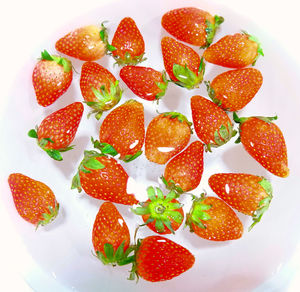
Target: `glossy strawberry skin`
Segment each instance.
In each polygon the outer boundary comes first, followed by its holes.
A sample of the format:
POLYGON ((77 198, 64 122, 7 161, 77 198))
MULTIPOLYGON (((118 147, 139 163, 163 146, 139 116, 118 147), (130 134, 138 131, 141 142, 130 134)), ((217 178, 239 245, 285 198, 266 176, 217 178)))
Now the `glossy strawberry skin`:
POLYGON ((69 33, 64 36, 57 41, 55 45, 56 50, 62 53, 67 55, 78 59, 84 61, 93 61, 97 60, 101 58, 105 55, 106 51, 106 47, 105 43, 101 40, 100 33, 100 28, 93 25, 88 26, 80 27, 69 33))
POLYGON ((260 71, 254 68, 242 68, 244 69, 239 69, 227 71, 215 77, 210 84, 208 91, 210 96, 215 103, 219 105, 223 109, 229 111, 236 111, 240 110, 246 106, 253 98, 256 94, 260 88, 263 82, 263 77, 260 71))
POLYGON ((167 83, 166 79, 162 73, 153 69, 148 67, 134 66, 124 66, 120 71, 120 76, 125 83, 132 91, 136 95, 146 100, 152 101, 161 98, 165 93, 167 87, 167 83))
POLYGON ((159 236, 150 236, 143 239, 136 254, 136 273, 145 280, 153 282, 164 281, 169 280, 180 275, 192 267, 195 261, 195 257, 185 248, 178 244, 166 238, 159 236))
POLYGON ((171 160, 167 163, 164 173, 164 177, 167 182, 171 181, 174 182, 176 186, 179 186, 182 190, 184 192, 190 191, 196 188, 200 183, 203 171, 203 156, 204 148, 202 143, 198 141, 195 141, 188 146, 185 150, 176 156, 171 160))
POLYGON ((54 219, 58 213, 59 205, 52 190, 46 185, 27 176, 19 173, 14 173, 9 175, 8 181, 12 194, 15 206, 18 212, 22 218, 38 227, 40 225, 44 225, 48 223, 54 219), (50 217, 44 217, 45 215, 50 217))

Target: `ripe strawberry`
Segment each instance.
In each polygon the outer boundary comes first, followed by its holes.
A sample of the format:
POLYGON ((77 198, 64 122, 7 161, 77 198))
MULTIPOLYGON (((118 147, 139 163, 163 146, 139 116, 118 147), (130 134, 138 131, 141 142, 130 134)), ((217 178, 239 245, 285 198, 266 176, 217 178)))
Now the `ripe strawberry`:
POLYGON ((65 152, 71 150, 75 146, 70 146, 71 142, 74 140, 79 124, 81 120, 84 108, 81 102, 75 102, 61 109, 54 112, 48 116, 41 122, 40 126, 35 129, 31 129, 28 133, 28 136, 32 138, 36 138, 39 146, 52 158, 59 161, 63 159, 60 152, 65 152))
POLYGON ((263 177, 261 177, 249 174, 239 173, 220 173, 212 175, 209 179, 209 184, 213 191, 231 207, 245 214, 253 217, 253 223, 249 229, 250 231, 254 225, 260 221, 262 216, 268 209, 272 199, 272 187, 269 181, 263 177))
POLYGON ((126 257, 126 252, 129 246, 130 242, 130 235, 129 230, 126 223, 116 207, 110 202, 104 202, 100 207, 96 217, 93 225, 92 238, 93 245, 97 256, 105 265, 110 264, 115 265, 119 261, 126 257))
POLYGON ((216 241, 222 241, 233 240, 237 239, 241 237, 243 232, 243 226, 241 222, 233 210, 223 201, 215 197, 205 196, 203 193, 200 198, 194 198, 193 204, 191 210, 187 216, 186 225, 190 226, 190 231, 205 239, 216 241))
POLYGON ((27 221, 31 223, 36 225, 37 229, 40 225, 44 226, 53 221, 56 217, 58 213, 59 209, 59 204, 56 200, 55 196, 52 191, 48 186, 41 182, 19 173, 14 173, 9 175, 8 181, 12 194, 15 206, 20 216, 27 221))
POLYGON ((234 111, 234 121, 240 124, 239 130, 240 136, 236 142, 237 143, 241 142, 248 153, 259 163, 266 169, 273 174, 280 177, 287 177, 289 174, 287 150, 284 138, 282 133, 278 126, 271 121, 278 118, 276 117, 255 117, 239 118, 234 111))
POLYGON ((164 281, 174 278, 185 272, 192 267, 195 261, 195 257, 184 247, 166 238, 159 236, 150 236, 138 241, 134 258, 135 258, 129 279, 134 280, 135 276, 143 278, 145 280, 153 282, 164 281))
POLYGON ((45 49, 41 54, 41 58, 39 62, 35 65, 32 76, 32 81, 36 96, 38 104, 45 107, 50 105, 56 101, 60 96, 66 92, 70 85, 73 77, 72 66, 71 62, 68 59, 53 55, 50 55, 45 49))
POLYGON ((176 192, 171 191, 165 196, 162 191, 158 188, 149 187, 147 190, 148 196, 149 199, 145 202, 140 202, 138 207, 131 210, 138 215, 142 215, 142 218, 146 225, 153 231, 160 234, 167 234, 174 233, 181 226, 184 216, 182 206, 176 198, 176 192))
POLYGON ((161 45, 164 64, 166 70, 169 76, 174 83, 180 86, 189 89, 197 88, 202 81, 205 69, 205 65, 203 61, 195 51, 191 48, 179 42, 172 38, 168 37, 164 37, 161 41, 161 45))
POLYGON ((131 99, 109 113, 103 121, 100 128, 99 139, 101 141, 93 141, 95 148, 100 149, 103 154, 109 154, 113 156, 120 154, 120 159, 129 162, 133 160, 142 154, 141 149, 144 143, 145 136, 144 117, 144 109, 142 104, 132 99, 131 99))
POLYGON ((224 18, 216 15, 214 17, 209 13, 203 10, 193 7, 183 7, 185 8, 180 8, 169 11, 163 15, 161 23, 165 30, 177 39, 183 41, 192 45, 199 46, 202 48, 208 47, 212 42, 217 29, 224 20, 224 18))
POLYGON ((146 133, 145 144, 145 154, 148 160, 160 164, 164 164, 171 158, 177 154, 186 147, 190 139, 191 133, 191 124, 184 115, 177 112, 167 112, 161 114, 157 116, 152 120, 148 126, 146 133))
POLYGON ((213 102, 201 96, 193 96, 191 99, 191 105, 192 115, 194 126, 196 133, 199 138, 206 146, 206 151, 211 151, 211 147, 218 147, 223 145, 229 141, 236 133, 233 127, 232 123, 225 111, 224 111, 213 102))
POLYGON ((232 70, 225 72, 215 77, 212 82, 205 82, 209 96, 215 103, 225 110, 230 111, 237 111, 243 108, 251 101, 258 91, 262 85, 263 79, 262 75, 260 71, 254 68, 246 68, 240 69, 232 70))
POLYGON ((162 73, 151 68, 146 67, 134 66, 124 66, 120 71, 120 76, 127 86, 132 90, 134 94, 146 100, 151 100, 149 101, 158 100, 164 95, 167 88, 168 83, 165 72, 162 73))
POLYGON ((212 45, 204 51, 203 56, 206 61, 211 63, 225 67, 232 68, 241 68, 252 64, 253 66, 260 55, 264 55, 263 51, 257 38, 252 36, 245 32, 241 33, 237 33, 233 35, 227 35, 212 45))
POLYGON ((203 145, 200 141, 195 141, 188 146, 185 150, 176 156, 167 164, 164 172, 163 181, 169 189, 173 190, 179 193, 190 191, 196 188, 199 184, 202 176, 203 170, 203 145))
POLYGON ((96 151, 84 151, 84 157, 78 168, 78 173, 73 177, 71 189, 77 188, 80 193, 83 190, 89 195, 95 198, 116 203, 127 205, 132 205, 138 203, 133 194, 128 194, 126 189, 127 187, 128 175, 124 169, 114 158, 101 154, 96 151))
POLYGON ((103 57, 106 53, 106 46, 105 42, 101 38, 101 33, 102 35, 106 34, 104 26, 103 25, 101 29, 94 25, 90 25, 81 27, 74 30, 64 36, 57 41, 55 45, 56 50, 62 53, 80 60, 85 61, 94 61, 99 59, 103 57))
POLYGON ((123 92, 119 86, 119 81, 114 77, 112 73, 97 63, 95 62, 85 62, 82 67, 80 81, 80 87, 82 95, 86 103, 93 109, 88 116, 95 114, 96 119, 100 119, 103 112, 109 110, 115 106, 120 100, 123 92))
POLYGON ((107 43, 107 47, 116 61, 117 65, 135 65, 145 60, 144 56, 145 52, 145 47, 144 40, 134 20, 129 17, 125 17, 127 18, 122 19, 118 26, 116 31, 113 37, 111 45, 107 43))

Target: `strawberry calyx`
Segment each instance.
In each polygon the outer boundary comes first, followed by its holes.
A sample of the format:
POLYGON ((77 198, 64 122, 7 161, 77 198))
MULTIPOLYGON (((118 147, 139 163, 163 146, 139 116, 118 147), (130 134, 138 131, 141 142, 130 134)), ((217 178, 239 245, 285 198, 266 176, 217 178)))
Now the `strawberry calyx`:
MULTIPOLYGON (((180 122, 182 122, 180 123, 186 122, 190 128, 191 130, 192 122, 188 121, 187 117, 184 115, 178 112, 165 112, 163 113, 162 113, 164 117, 169 117, 171 119, 176 119, 180 122)), ((192 133, 192 130, 191 131, 192 133)))
POLYGON ((49 143, 50 143, 54 144, 55 142, 50 138, 46 138, 38 139, 38 133, 37 135, 38 127, 37 127, 34 129, 29 130, 28 135, 30 138, 34 138, 37 139, 37 143, 39 147, 45 151, 51 158, 58 161, 62 161, 63 159, 61 153, 61 152, 65 152, 73 149, 74 147, 74 145, 73 145, 58 149, 54 149, 47 147, 49 143))
POLYGON ((163 82, 155 82, 157 86, 161 91, 157 94, 156 94, 155 98, 158 102, 165 94, 166 90, 167 89, 169 80, 167 80, 166 71, 164 71, 163 70, 162 75, 163 82))
POLYGON ((215 15, 214 18, 214 23, 212 23, 208 20, 206 20, 206 30, 205 28, 206 34, 206 44, 203 46, 199 48, 202 49, 209 47, 213 41, 215 34, 220 25, 224 22, 224 18, 221 16, 215 15))
POLYGON ((165 232, 165 228, 169 229, 173 234, 175 233, 171 224, 171 219, 177 223, 181 223, 183 219, 181 213, 176 210, 182 207, 182 204, 173 201, 177 196, 176 191, 171 191, 165 196, 159 188, 149 187, 147 190, 149 200, 145 202, 140 202, 138 207, 130 209, 137 215, 149 215, 148 220, 141 226, 154 222, 156 231, 159 233, 165 232))
POLYGON ((263 50, 261 46, 261 44, 258 38, 254 36, 249 34, 245 31, 243 31, 241 32, 247 36, 249 40, 254 41, 256 44, 257 42, 257 55, 252 64, 252 66, 254 66, 256 62, 259 57, 260 56, 264 56, 264 54, 263 50))
POLYGON ((49 205, 48 208, 49 212, 43 213, 42 215, 43 219, 38 221, 38 223, 36 225, 36 230, 37 230, 39 226, 44 226, 48 224, 54 220, 57 216, 59 211, 59 204, 55 199, 55 205, 53 209, 53 207, 49 205))
POLYGON ((177 64, 173 64, 173 73, 177 80, 177 81, 172 80, 172 82, 181 87, 182 87, 186 88, 190 90, 191 89, 198 88, 200 83, 202 82, 204 73, 205 73, 205 65, 204 60, 202 57, 200 63, 197 73, 197 74, 188 68, 186 64, 184 66, 177 64))
POLYGON ((168 190, 173 191, 177 194, 177 198, 178 197, 182 194, 184 193, 183 189, 177 184, 172 180, 167 181, 165 177, 162 175, 160 178, 168 190))
POLYGON ((123 92, 119 86, 119 82, 117 79, 115 83, 111 82, 110 81, 110 86, 108 90, 103 84, 100 88, 100 90, 98 90, 93 87, 91 88, 94 94, 97 99, 97 101, 92 101, 86 102, 85 100, 85 103, 93 109, 88 115, 88 119, 93 113, 98 121, 101 117, 104 110, 105 111, 109 110, 115 106, 117 104, 118 104, 122 96, 123 92))
POLYGON ((64 70, 64 72, 68 73, 69 72, 72 70, 72 65, 71 61, 65 58, 58 56, 50 55, 47 50, 45 50, 41 52, 41 60, 45 60, 52 61, 56 62, 57 64, 63 66, 64 70))
POLYGON ((206 86, 208 95, 213 102, 218 106, 221 106, 222 104, 222 102, 214 96, 217 94, 215 94, 215 90, 211 87, 210 81, 204 81, 204 83, 206 86))

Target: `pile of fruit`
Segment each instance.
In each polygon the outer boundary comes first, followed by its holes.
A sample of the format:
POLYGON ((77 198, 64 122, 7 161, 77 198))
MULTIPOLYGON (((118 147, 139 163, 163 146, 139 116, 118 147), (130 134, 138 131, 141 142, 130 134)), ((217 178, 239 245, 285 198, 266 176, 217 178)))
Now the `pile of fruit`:
MULTIPOLYGON (((56 50, 65 55, 83 61, 80 76, 80 86, 83 102, 75 102, 46 116, 38 127, 29 131, 27 135, 37 140, 37 145, 53 159, 61 162, 63 152, 72 150, 72 144, 83 115, 84 104, 91 109, 88 115, 100 121, 103 111, 110 111, 101 122, 99 140, 92 138, 93 150, 85 150, 82 160, 72 181, 71 188, 105 202, 101 205, 93 225, 92 240, 96 257, 105 265, 132 265, 129 279, 141 278, 152 282, 170 280, 194 266, 195 258, 186 248, 161 235, 174 233, 183 223, 196 235, 211 241, 239 240, 243 233, 243 225, 233 209, 253 217, 253 222, 249 229, 259 222, 272 201, 272 186, 266 178, 246 173, 217 173, 210 176, 208 184, 218 197, 204 193, 197 197, 191 193, 200 183, 203 172, 203 156, 220 147, 237 135, 237 143, 241 142, 247 152, 260 164, 273 175, 286 178, 289 174, 286 146, 282 132, 273 121, 278 117, 239 117, 237 113, 249 103, 260 89, 263 79, 261 72, 253 67, 263 51, 257 39, 246 32, 241 32, 224 36, 214 43, 214 36, 224 19, 197 8, 188 7, 171 10, 163 15, 161 21, 162 27, 171 35, 161 38, 161 49, 165 70, 160 72, 152 68, 137 65, 145 60, 145 46, 143 37, 134 20, 128 17, 121 20, 110 43, 107 29, 103 23, 100 27, 90 25, 76 29, 59 39, 55 45, 56 50), (190 104, 192 123, 180 112, 157 113, 146 128, 144 122, 144 108, 139 99, 155 102, 162 102, 170 82, 189 90, 206 85, 208 98, 197 95, 191 97, 190 104), (129 176, 118 160, 128 163, 137 163, 144 147, 146 158, 153 163, 166 165, 161 179, 167 192, 152 186, 147 187, 148 200, 140 202, 135 195, 128 193, 127 187, 129 176), (144 225, 157 234, 132 242, 126 222, 113 203, 132 206, 131 211, 142 218, 144 225), (115 76, 96 61, 107 55, 111 56, 121 68, 119 72, 120 77, 136 97, 118 105, 122 98, 123 90, 115 76), (218 75, 211 81, 203 82, 206 62, 232 69, 218 75), (181 200, 182 195, 190 196, 192 204, 190 211, 184 215, 181 200), (188 144, 194 131, 199 140, 188 144), (202 56, 195 50, 190 46, 197 46, 204 50, 202 56), (234 130, 234 123, 239 124, 238 131, 234 130), (228 112, 233 112, 233 121, 228 112)), ((16 209, 23 218, 37 227, 51 222, 59 213, 59 204, 50 188, 43 183, 19 173, 12 173, 8 179, 16 209)), ((72 82, 73 70, 71 61, 66 57, 51 55, 45 50, 33 70, 32 81, 38 104, 44 107, 51 105, 66 92, 72 82)))

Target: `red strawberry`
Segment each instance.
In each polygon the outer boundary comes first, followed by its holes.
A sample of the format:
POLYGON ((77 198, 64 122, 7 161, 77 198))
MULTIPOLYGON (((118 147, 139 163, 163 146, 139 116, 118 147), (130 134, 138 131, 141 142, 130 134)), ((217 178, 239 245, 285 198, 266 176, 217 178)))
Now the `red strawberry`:
POLYGON ((12 194, 16 209, 21 217, 27 221, 31 223, 36 225, 36 229, 40 225, 44 226, 49 223, 55 219, 58 213, 59 209, 59 204, 56 200, 55 196, 52 191, 48 186, 41 182, 19 173, 14 173, 9 175, 8 181, 12 194))
POLYGON ((239 173, 220 173, 212 175, 209 179, 209 184, 213 191, 230 206, 239 211, 245 214, 253 217, 253 223, 250 227, 249 230, 257 223, 260 221, 262 216, 268 209, 272 199, 272 187, 269 181, 263 177, 261 177, 249 174, 239 173))
POLYGON ((50 55, 45 49, 41 54, 41 59, 34 68, 32 76, 32 81, 36 96, 38 104, 45 107, 50 105, 56 101, 60 96, 66 92, 70 85, 73 77, 72 66, 71 62, 68 59, 53 55, 50 55))
POLYGON ((96 151, 84 151, 84 157, 78 168, 78 172, 73 179, 71 189, 77 188, 80 193, 83 190, 89 195, 95 198, 116 203, 127 205, 132 205, 138 203, 133 194, 128 194, 126 189, 127 187, 128 175, 124 169, 114 158, 101 154, 96 151))
POLYGON ((136 214, 142 216, 143 220, 148 227, 155 232, 161 234, 168 234, 173 233, 181 226, 184 216, 182 206, 179 201, 175 199, 177 195, 174 191, 169 192, 166 196, 163 193, 159 188, 154 189, 152 186, 147 189, 149 199, 145 202, 139 203, 139 206, 131 210, 136 214))
POLYGON ((126 252, 129 246, 130 242, 130 235, 129 230, 126 223, 116 207, 110 202, 104 202, 100 207, 96 217, 93 225, 92 240, 95 252, 97 256, 105 265, 110 264, 115 265, 119 261, 126 257, 126 252))
POLYGON ((222 241, 233 240, 237 239, 241 237, 243 232, 243 226, 241 222, 233 210, 223 201, 215 197, 206 197, 203 193, 200 198, 195 198, 191 209, 187 217, 186 224, 190 227, 190 231, 205 239, 216 241, 222 241))
POLYGON ((185 272, 192 267, 195 261, 195 257, 184 247, 166 238, 159 236, 150 236, 138 241, 135 256, 135 261, 132 268, 130 277, 131 281, 135 276, 143 278, 145 280, 153 282, 164 281, 174 278, 185 272))
POLYGON ((177 154, 186 147, 190 139, 191 133, 191 124, 184 115, 176 112, 166 112, 168 113, 163 113, 157 116, 152 120, 148 126, 146 133, 145 144, 145 154, 148 160, 160 164, 164 164, 171 158, 177 154))
POLYGON ((104 110, 105 111, 112 109, 120 100, 123 92, 119 86, 119 81, 114 77, 112 73, 97 63, 95 62, 85 62, 82 67, 80 81, 80 87, 82 95, 87 104, 94 110, 88 115, 95 114, 96 118, 99 120, 104 110))
POLYGON ((217 29, 224 20, 222 17, 215 15, 214 17, 209 13, 203 10, 193 7, 183 7, 185 8, 180 8, 169 11, 163 15, 161 22, 165 30, 177 39, 196 46, 200 46, 201 48, 208 47, 212 42, 217 29))
POLYGON ((124 66, 120 71, 120 76, 127 86, 132 90, 134 94, 146 100, 150 100, 151 101, 160 99, 164 95, 167 88, 168 83, 165 72, 162 73, 151 68, 136 66, 124 66))
POLYGON ((202 176, 203 170, 203 145, 200 141, 195 141, 188 146, 185 150, 176 156, 167 164, 162 178, 168 189, 174 190, 180 193, 186 192, 195 189, 199 184, 202 176))
POLYGON ((243 108, 251 101, 258 91, 262 85, 263 79, 262 75, 260 71, 254 68, 246 68, 240 69, 232 70, 225 72, 215 77, 212 82, 204 82, 206 83, 209 96, 215 103, 225 110, 230 111, 237 111, 243 108))
POLYGON ((59 110, 54 112, 48 116, 41 122, 40 126, 35 129, 31 129, 28 133, 29 137, 33 138, 37 138, 37 142, 40 147, 52 158, 61 162, 62 158, 60 152, 64 152, 73 149, 74 146, 70 146, 75 137, 79 124, 81 120, 84 108, 81 102, 75 102, 59 110))
POLYGON ((55 47, 58 51, 69 56, 76 58, 83 61, 94 61, 99 59, 103 57, 106 53, 106 46, 105 42, 100 37, 106 35, 106 31, 103 25, 101 29, 94 25, 90 25, 82 27, 78 28, 62 37, 56 42, 55 47))
POLYGON ((237 33, 233 35, 227 35, 212 45, 204 51, 203 56, 206 61, 211 63, 225 67, 234 68, 241 68, 252 64, 253 66, 260 55, 264 55, 263 51, 257 38, 246 33, 245 31, 241 33, 237 33))
POLYGON ((287 177, 289 174, 287 151, 286 144, 282 133, 278 126, 271 121, 278 118, 276 117, 257 117, 239 118, 234 111, 234 118, 235 122, 240 123, 239 132, 240 132, 240 136, 236 143, 241 142, 246 150, 256 161, 273 174, 280 177, 287 177))
POLYGON ((145 51, 145 47, 144 40, 134 20, 129 17, 125 17, 127 18, 122 19, 118 26, 116 31, 113 37, 111 45, 107 44, 107 48, 111 51, 111 55, 113 56, 116 61, 117 65, 135 65, 145 60, 144 55, 145 51))
POLYGON ((164 37, 161 41, 161 46, 165 69, 173 82, 178 85, 190 89, 192 89, 199 86, 203 79, 205 65, 203 61, 195 51, 191 48, 179 42, 172 38, 168 37, 164 37))
POLYGON ((232 123, 225 111, 224 111, 219 107, 211 101, 203 97, 199 96, 193 96, 191 99, 191 104, 192 116, 195 130, 197 135, 202 142, 205 143, 207 151, 211 151, 211 147, 217 147, 221 146, 229 141, 236 133, 233 127, 232 123))
POLYGON ((106 116, 101 125, 99 136, 100 141, 93 141, 95 148, 100 149, 102 153, 107 154, 114 155, 120 154, 119 158, 127 162, 131 161, 138 157, 142 153, 141 149, 144 143, 145 136, 144 117, 144 109, 142 104, 132 99, 131 99, 115 109, 106 116))

